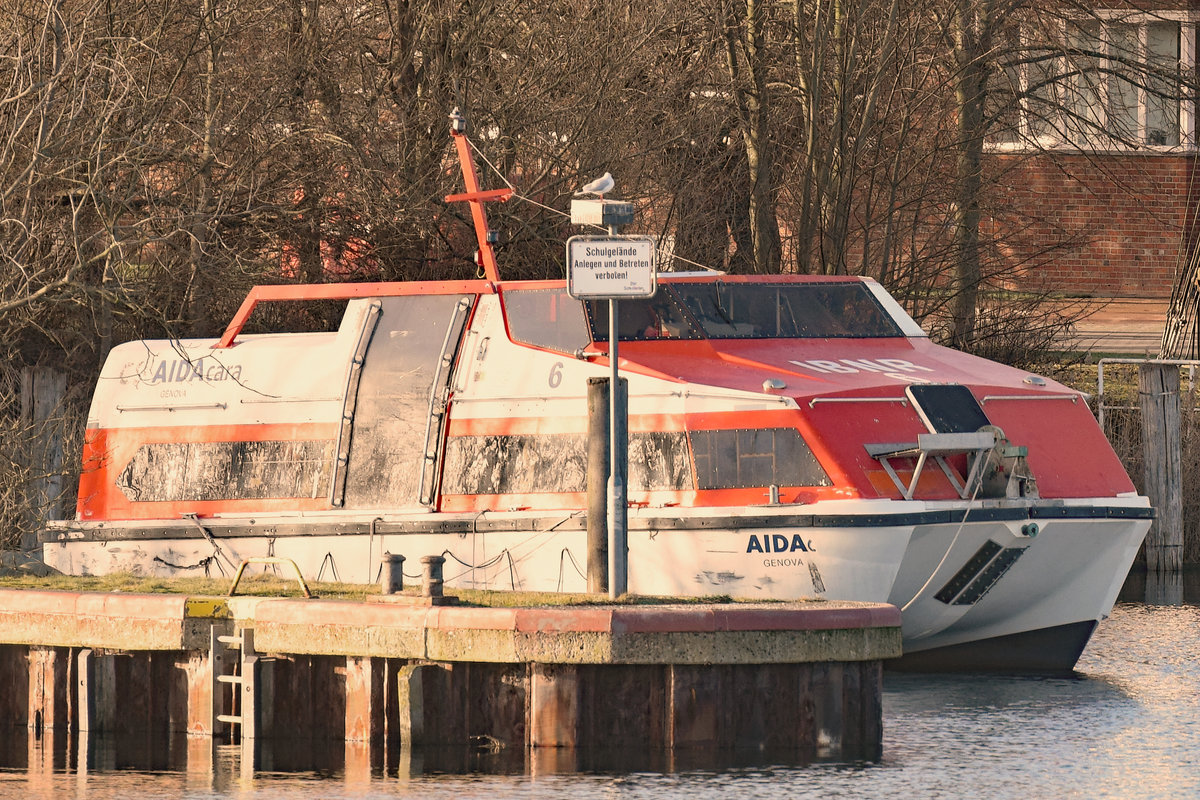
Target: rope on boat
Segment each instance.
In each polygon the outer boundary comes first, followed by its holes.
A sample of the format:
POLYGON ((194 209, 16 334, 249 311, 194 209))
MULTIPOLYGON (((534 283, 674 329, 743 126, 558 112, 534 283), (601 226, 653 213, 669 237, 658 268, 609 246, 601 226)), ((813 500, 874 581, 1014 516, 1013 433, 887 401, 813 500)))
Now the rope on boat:
MULTIPOLYGON (((273 558, 276 556, 275 549, 276 537, 271 535, 268 539, 267 556, 269 558, 273 558)), ((279 571, 278 564, 274 562, 270 563, 270 568, 277 577, 279 576, 279 571)))
POLYGON ((565 561, 568 559, 578 575, 586 581, 587 577, 584 571, 580 570, 579 566, 569 548, 563 548, 560 554, 560 568, 557 587, 556 591, 563 592, 564 570, 565 561))
POLYGON ((215 563, 222 576, 225 577, 225 572, 215 554, 203 558, 195 564, 187 565, 177 564, 167 561, 161 557, 155 556, 153 560, 173 569, 178 570, 185 571, 197 569, 203 567, 205 573, 205 577, 211 577, 210 567, 215 563))
POLYGON ((902 615, 926 591, 947 560, 949 555, 953 550, 964 528, 971 509, 983 482, 982 477, 976 481, 976 486, 966 507, 955 534, 949 546, 938 563, 925 582, 909 601, 900 608, 902 615))
MULTIPOLYGON (((497 563, 510 552, 506 549, 485 563, 476 565, 466 562, 447 549, 442 552, 442 557, 448 557, 452 559, 468 569, 485 569, 497 563)), ((414 577, 420 577, 419 575, 414 577)))
MULTIPOLYGON (((331 551, 326 553, 315 581, 321 581, 327 564, 329 565, 333 579, 337 582, 341 582, 336 566, 335 559, 331 551)), ((382 569, 382 563, 379 568, 382 569)))
MULTIPOLYGON (((516 574, 517 563, 530 556, 520 557, 515 556, 511 548, 506 548, 491 559, 479 564, 470 563, 448 549, 443 550, 442 557, 450 559, 462 566, 467 571, 486 569, 497 564, 507 557, 510 576, 510 585, 514 591, 518 589, 516 574)), ((542 536, 555 531, 566 522, 585 513, 583 510, 568 514, 549 526, 540 530, 530 532, 530 536, 516 545, 522 547, 542 536)), ((482 509, 472 518, 472 535, 480 534, 478 523, 488 511, 482 509)), ((577 572, 586 580, 586 575, 580 569, 572 554, 564 548, 577 572)), ((406 573, 402 573, 406 579, 418 580, 424 577, 419 573, 414 575, 406 573)), ((562 559, 560 554, 559 586, 561 587, 563 579, 562 559)), ((448 580, 455 580, 466 572, 446 578, 448 580)), ((381 563, 376 578, 377 583, 381 575, 382 565, 381 563)), ((538 544, 534 549, 535 551, 543 545, 538 544)), ((327 554, 327 559, 332 558, 327 554)))
POLYGON ((508 556, 508 560, 510 576, 510 585, 514 591, 517 590, 515 574, 515 563, 511 554, 507 549, 503 552, 508 556))
MULTIPOLYGON (((186 513, 181 516, 191 522, 197 527, 208 542, 214 549, 214 554, 211 558, 222 557, 234 569, 234 564, 221 548, 211 531, 199 521, 197 514, 193 513, 186 513)), ((218 559, 217 565, 223 577, 226 574, 218 559)), ((206 565, 206 578, 208 575, 208 568, 206 565)), ((196 565, 199 566, 204 563, 203 561, 196 565)))
POLYGON ((475 565, 469 563, 463 560, 447 549, 442 552, 442 558, 449 557, 464 567, 468 570, 485 569, 496 564, 507 556, 510 576, 510 585, 513 591, 517 590, 515 572, 515 563, 511 552, 507 549, 503 550, 494 557, 483 564, 475 565))

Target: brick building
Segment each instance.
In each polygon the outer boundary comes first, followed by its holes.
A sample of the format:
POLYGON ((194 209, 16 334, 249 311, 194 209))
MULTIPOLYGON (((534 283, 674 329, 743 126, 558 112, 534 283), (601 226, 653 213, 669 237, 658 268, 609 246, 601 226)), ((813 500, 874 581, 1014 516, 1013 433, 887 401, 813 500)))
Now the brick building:
MULTIPOLYGON (((1036 266, 1024 274, 1024 281, 1068 294, 1108 297, 1170 297, 1180 269, 1185 269, 1189 243, 1193 239, 1200 175, 1193 152, 1167 152, 1086 154, 1055 152, 1028 157, 994 155, 995 160, 1008 161, 1004 179, 995 186, 996 205, 1022 209, 1021 222, 1023 248, 1051 247, 1042 257, 1031 257, 1036 266)), ((995 232, 1003 244, 1004 235, 1002 226, 995 232)))
POLYGON ((1192 1, 1163 10, 1097 10, 1094 15, 1062 23, 1062 51, 1045 50, 1045 60, 1026 57, 1001 71, 1022 94, 1003 133, 988 142, 988 168, 994 178, 987 206, 994 210, 989 222, 1002 250, 1012 232, 1009 258, 1035 265, 1025 271, 1021 281, 1071 294, 1112 297, 1169 297, 1195 243, 1200 177, 1196 162, 1196 95, 1189 87, 1196 75, 1196 20, 1200 18, 1200 2, 1192 1))

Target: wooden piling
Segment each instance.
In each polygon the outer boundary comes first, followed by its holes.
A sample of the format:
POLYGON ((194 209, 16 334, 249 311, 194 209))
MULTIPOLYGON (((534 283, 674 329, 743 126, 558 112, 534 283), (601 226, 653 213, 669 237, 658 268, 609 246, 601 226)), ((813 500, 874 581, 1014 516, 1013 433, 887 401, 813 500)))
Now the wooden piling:
POLYGON ((575 747, 579 744, 580 692, 578 666, 566 664, 533 664, 530 675, 529 703, 530 707, 530 728, 528 734, 530 747, 575 747))
POLYGON ((383 659, 351 656, 347 658, 345 691, 346 699, 345 740, 356 742, 369 742, 376 739, 385 732, 384 699, 385 664, 383 659))
POLYGON ((588 591, 592 593, 603 593, 608 591, 607 516, 606 490, 610 467, 609 443, 608 378, 594 377, 588 379, 587 510, 587 569, 588 591))
POLYGON ((26 727, 28 723, 29 697, 29 668, 27 648, 13 645, 0 645, 0 728, 26 727))
POLYGON ((671 713, 667 721, 666 739, 672 747, 717 747, 720 742, 720 721, 718 710, 722 707, 721 680, 717 670, 695 665, 672 664, 667 677, 669 681, 667 691, 671 707, 671 713))
MULTIPOLYGON (((611 450, 609 377, 588 378, 587 503, 587 566, 588 592, 603 593, 609 590, 608 559, 608 527, 607 488, 612 463, 611 450)), ((619 379, 617 398, 618 408, 617 418, 619 426, 625 421, 628 396, 627 380, 619 379)), ((625 450, 628 445, 628 433, 624 426, 617 430, 618 447, 625 450)), ((622 475, 622 483, 628 483, 628 476, 622 475)), ((618 458, 621 464, 627 459, 618 458)))
POLYGON ((28 683, 28 727, 39 730, 53 728, 66 729, 70 722, 70 695, 71 675, 69 649, 61 647, 34 646, 29 648, 28 655, 29 678, 28 683))
POLYGON ((398 730, 401 741, 408 747, 424 745, 428 743, 424 725, 425 717, 424 698, 425 692, 424 687, 426 675, 437 668, 427 664, 413 664, 402 667, 398 672, 397 679, 398 730))
POLYGON ((78 730, 99 733, 111 733, 115 728, 118 703, 116 669, 116 655, 88 648, 77 652, 77 666, 78 730))
POLYGON ((1146 363, 1139 366, 1139 391, 1143 424, 1144 491, 1157 513, 1146 539, 1145 548, 1147 569, 1152 572, 1176 572, 1182 570, 1183 538, 1182 509, 1182 474, 1179 366, 1159 363, 1146 363))

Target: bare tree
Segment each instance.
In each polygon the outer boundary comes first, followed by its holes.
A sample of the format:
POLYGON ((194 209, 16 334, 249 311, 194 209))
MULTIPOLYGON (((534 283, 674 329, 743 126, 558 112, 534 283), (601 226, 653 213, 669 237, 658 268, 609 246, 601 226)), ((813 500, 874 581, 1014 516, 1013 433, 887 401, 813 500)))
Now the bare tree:
MULTIPOLYGON (((659 234, 683 262, 744 271, 874 274, 947 339, 980 350, 1002 323, 1034 331, 1039 297, 996 294, 1084 233, 1063 229, 1057 242, 1034 241, 1045 221, 1002 201, 1006 172, 1026 158, 1058 158, 1064 143, 1103 170, 1105 149, 1170 148, 1186 134, 1169 118, 1196 83, 1166 45, 1190 24, 1178 15, 1124 17, 1075 4, 986 0, 903 3, 893 0, 709 0, 705 3, 560 0, 531 4, 508 0, 199 0, 187 1, 13 0, 0 13, 0 333, 11 346, 13 371, 52 363, 88 387, 110 346, 128 338, 215 334, 253 283, 310 280, 466 278, 477 274, 466 209, 446 206, 443 197, 460 190, 445 119, 455 105, 467 113, 482 175, 490 187, 512 184, 518 197, 491 210, 507 277, 560 277, 569 197, 586 179, 611 170, 623 196, 638 203, 640 229, 659 234)), ((298 326, 328 326, 333 314, 267 310, 298 326)))

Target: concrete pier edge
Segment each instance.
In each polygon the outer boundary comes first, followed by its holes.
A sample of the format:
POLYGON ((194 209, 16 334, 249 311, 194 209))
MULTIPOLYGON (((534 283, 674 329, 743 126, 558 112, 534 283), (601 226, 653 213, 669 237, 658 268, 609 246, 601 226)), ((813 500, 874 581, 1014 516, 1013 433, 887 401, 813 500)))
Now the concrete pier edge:
POLYGON ((637 747, 778 747, 797 752, 878 752, 882 726, 882 661, 901 655, 900 611, 886 604, 817 602, 786 604, 667 604, 493 608, 249 597, 221 598, 0 588, 0 688, 0 725, 103 731, 108 726, 212 736, 235 724, 244 741, 309 735, 351 741, 386 739, 408 745, 463 742, 483 736, 514 746, 571 747, 612 744, 611 731, 621 730, 623 743, 637 747), (153 695, 131 714, 130 695, 153 695), (231 682, 242 701, 221 700, 231 682), (219 653, 221 637, 241 654, 219 653))

